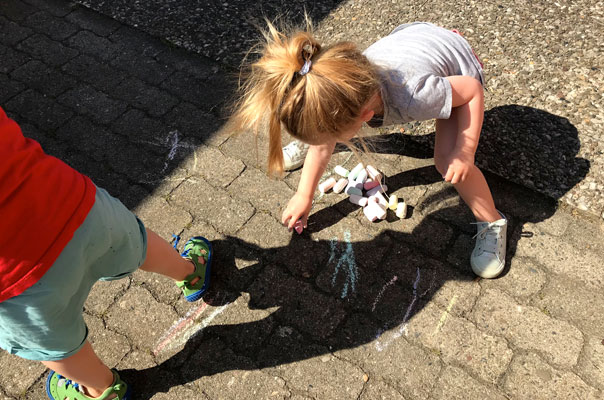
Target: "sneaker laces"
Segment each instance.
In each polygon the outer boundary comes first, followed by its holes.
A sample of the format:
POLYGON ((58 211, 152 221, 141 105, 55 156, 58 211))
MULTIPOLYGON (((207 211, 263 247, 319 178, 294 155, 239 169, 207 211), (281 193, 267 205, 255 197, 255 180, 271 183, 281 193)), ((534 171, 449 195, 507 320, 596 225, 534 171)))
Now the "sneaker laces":
POLYGON ((298 157, 302 155, 305 150, 306 144, 297 140, 293 141, 283 148, 283 152, 291 159, 297 158, 298 157))
POLYGON ((498 246, 498 242, 500 238, 501 228, 500 224, 496 220, 496 222, 487 223, 483 222, 476 222, 470 223, 476 225, 483 225, 482 229, 478 230, 478 231, 473 237, 473 239, 477 237, 479 241, 480 239, 479 250, 486 252, 491 253, 496 255, 499 260, 498 246))

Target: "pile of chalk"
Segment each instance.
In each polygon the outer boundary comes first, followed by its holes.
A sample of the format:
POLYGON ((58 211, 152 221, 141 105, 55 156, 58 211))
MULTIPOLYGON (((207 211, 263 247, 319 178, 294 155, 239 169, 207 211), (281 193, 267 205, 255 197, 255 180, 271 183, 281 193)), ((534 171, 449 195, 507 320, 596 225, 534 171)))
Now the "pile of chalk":
POLYGON ((349 201, 362 207, 365 215, 370 221, 382 220, 386 218, 387 212, 387 208, 393 210, 398 218, 406 218, 407 206, 403 199, 399 199, 395 194, 388 196, 386 192, 388 188, 385 184, 382 184, 383 176, 377 169, 370 165, 364 166, 360 163, 349 171, 339 164, 334 168, 334 172, 340 176, 338 180, 334 177, 329 178, 319 184, 319 189, 322 194, 326 193, 331 189, 336 193, 344 192, 349 195, 349 201))

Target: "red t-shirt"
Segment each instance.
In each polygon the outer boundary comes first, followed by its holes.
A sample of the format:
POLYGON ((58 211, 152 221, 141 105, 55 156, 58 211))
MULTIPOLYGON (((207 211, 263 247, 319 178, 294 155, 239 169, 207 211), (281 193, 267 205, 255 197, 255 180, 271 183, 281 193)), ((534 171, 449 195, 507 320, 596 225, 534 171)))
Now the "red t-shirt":
POLYGON ((17 123, 7 117, 4 111, 0 107, 0 302, 20 294, 37 282, 51 266, 72 237, 74 232, 83 222, 95 201, 96 188, 90 179, 56 158, 45 154, 37 142, 24 137, 17 123))

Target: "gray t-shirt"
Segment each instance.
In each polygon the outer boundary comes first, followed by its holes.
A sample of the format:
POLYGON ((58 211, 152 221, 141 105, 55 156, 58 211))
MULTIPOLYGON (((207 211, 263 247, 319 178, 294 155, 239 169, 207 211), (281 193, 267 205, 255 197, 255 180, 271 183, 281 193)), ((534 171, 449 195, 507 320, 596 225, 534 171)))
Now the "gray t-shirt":
POLYGON ((452 99, 451 86, 445 77, 457 75, 471 76, 483 83, 484 79, 480 63, 466 40, 459 34, 429 23, 418 22, 399 26, 389 35, 373 44, 363 52, 371 62, 379 66, 382 86, 382 98, 384 105, 383 122, 375 124, 374 120, 371 126, 402 123, 432 119, 446 119, 450 117, 452 99))

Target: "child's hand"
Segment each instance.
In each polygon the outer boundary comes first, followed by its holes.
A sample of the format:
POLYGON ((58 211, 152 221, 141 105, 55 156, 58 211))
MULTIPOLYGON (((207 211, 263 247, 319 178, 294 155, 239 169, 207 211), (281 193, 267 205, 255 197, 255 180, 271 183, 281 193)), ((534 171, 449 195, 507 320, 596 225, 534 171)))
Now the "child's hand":
POLYGON ((290 200, 285 210, 282 215, 282 223, 287 226, 290 232, 294 226, 297 220, 301 220, 303 228, 307 228, 307 223, 308 215, 310 211, 312 204, 312 198, 309 198, 298 193, 296 193, 290 200))
POLYGON ((455 184, 462 182, 465 180, 470 170, 474 164, 474 154, 466 152, 457 152, 453 154, 449 160, 448 167, 446 173, 443 177, 445 181, 455 184))

